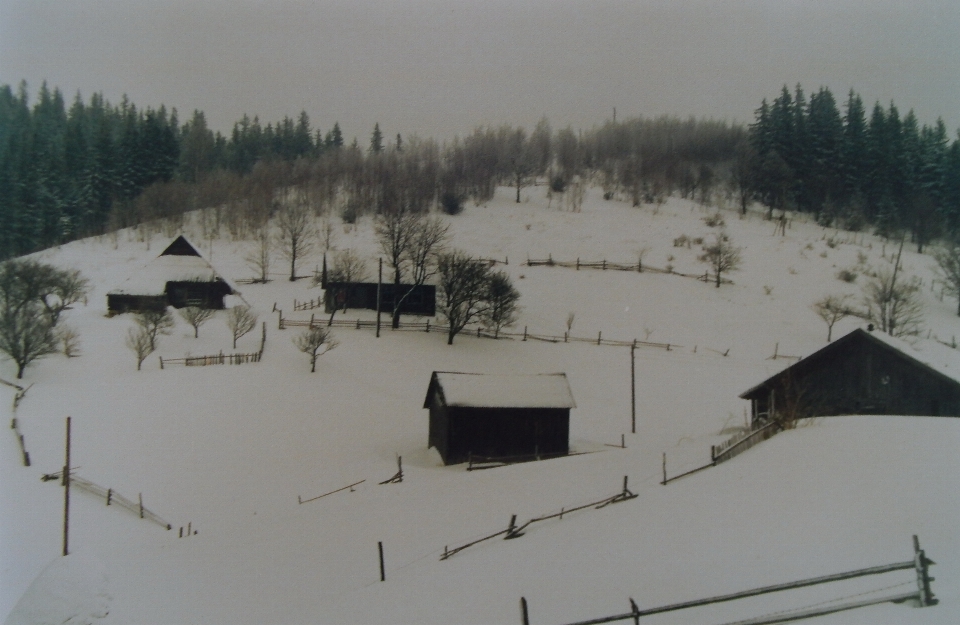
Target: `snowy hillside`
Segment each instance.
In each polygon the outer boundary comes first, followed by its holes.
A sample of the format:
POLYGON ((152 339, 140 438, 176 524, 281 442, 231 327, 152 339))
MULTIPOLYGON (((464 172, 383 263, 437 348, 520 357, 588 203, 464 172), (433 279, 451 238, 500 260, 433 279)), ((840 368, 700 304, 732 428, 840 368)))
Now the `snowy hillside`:
MULTIPOLYGON (((632 263, 701 275, 700 245, 674 246, 680 236, 710 240, 717 230, 703 222, 713 212, 674 197, 657 212, 588 194, 580 214, 549 208, 541 186, 516 205, 505 188, 492 202, 449 218, 454 245, 478 256, 503 260, 522 298, 519 331, 562 336, 573 312, 573 336, 670 343, 671 349, 637 348, 637 434, 630 434, 630 349, 585 343, 552 343, 460 335, 450 347, 441 333, 334 329, 339 346, 318 360, 316 374, 291 341, 300 329, 278 330, 274 304, 289 319, 309 319, 292 305, 321 295, 305 279, 239 287, 268 328, 263 362, 237 366, 159 367, 159 359, 258 350, 259 328, 233 346, 222 313, 200 328, 199 339, 182 319, 137 372, 134 354, 123 344, 131 316, 106 317, 106 293, 158 255, 171 238, 156 235, 147 243, 130 232, 72 243, 37 255, 46 262, 81 270, 94 286, 87 302, 64 315, 81 336, 81 357, 51 356, 27 368, 23 383, 32 385, 15 413, 33 464, 24 468, 14 431, 0 437, 0 615, 9 623, 291 624, 308 623, 520 623, 519 599, 526 596, 533 625, 561 624, 629 611, 629 596, 644 608, 913 558, 912 533, 931 557, 939 606, 923 609, 887 604, 822 618, 823 623, 956 623, 960 618, 960 502, 954 479, 960 472, 960 420, 935 418, 853 417, 822 419, 778 436, 715 468, 660 486, 662 453, 672 476, 710 461, 710 448, 743 427, 748 406, 737 395, 794 361, 771 355, 804 356, 825 345, 826 327, 810 306, 826 294, 859 293, 864 271, 888 262, 893 247, 870 235, 838 232, 795 220, 781 237, 762 216, 722 212, 732 243, 743 247, 743 265, 722 288, 677 275, 525 266, 527 258, 632 263), (427 444, 428 415, 422 406, 432 370, 495 373, 566 373, 577 405, 571 414, 571 447, 580 455, 480 471, 444 465, 427 444), (77 475, 136 501, 174 525, 171 531, 83 491, 71 493, 70 556, 62 558, 63 488, 39 477, 62 469, 67 415, 72 417, 72 460, 77 475), (441 561, 443 552, 506 528, 513 514, 521 521, 617 495, 626 475, 637 498, 539 523, 515 540, 490 539, 441 561), (397 455, 403 458, 404 482, 379 486, 397 471, 397 455), (383 542, 386 582, 380 582, 377 542, 383 542), (862 275, 851 284, 834 277, 843 268, 862 275), (307 503, 297 503, 363 481, 353 487, 307 503)), ((645 619, 644 623, 723 623, 890 587, 916 589, 913 570, 645 619)), ((924 347, 960 364, 960 352, 935 343, 960 334, 956 303, 931 286, 933 259, 904 249, 905 270, 924 279, 924 347)), ((254 276, 243 260, 250 242, 211 241, 189 226, 186 232, 223 276, 235 281, 254 276)), ((336 247, 356 249, 374 265, 377 249, 369 217, 353 228, 337 226, 336 247)), ((0 415, 10 422, 14 389, 0 385, 0 415)), ((863 324, 849 317, 833 328, 835 338, 863 324)), ((13 382, 16 366, 0 359, 0 378, 13 382)), ((373 312, 350 310, 345 317, 371 319, 373 312)), ((321 261, 315 256, 299 272, 306 273, 321 261)))

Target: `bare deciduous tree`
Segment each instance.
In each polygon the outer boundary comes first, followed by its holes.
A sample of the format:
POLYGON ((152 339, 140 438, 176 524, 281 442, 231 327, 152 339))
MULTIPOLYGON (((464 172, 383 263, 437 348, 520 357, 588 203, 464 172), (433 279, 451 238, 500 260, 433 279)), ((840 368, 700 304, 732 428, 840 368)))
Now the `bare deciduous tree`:
POLYGON ((160 310, 149 310, 136 313, 134 320, 137 325, 143 328, 149 340, 151 352, 155 350, 158 337, 161 335, 167 335, 171 334, 174 326, 174 320, 172 315, 167 308, 160 310))
POLYGON ((399 327, 399 311, 403 302, 415 288, 422 285, 437 272, 436 257, 444 249, 448 236, 449 226, 438 218, 430 218, 406 211, 397 211, 380 216, 375 227, 381 249, 387 257, 387 263, 394 271, 394 285, 400 285, 405 272, 409 271, 411 288, 395 297, 391 323, 395 329, 399 327))
POLYGON ((737 270, 742 260, 741 253, 741 248, 734 246, 726 233, 721 232, 715 236, 714 244, 703 246, 703 254, 699 257, 700 261, 708 264, 715 271, 715 284, 718 289, 721 284, 721 277, 723 273, 737 270))
POLYGON ((186 322, 194 328, 195 334, 195 338, 198 338, 198 331, 200 326, 214 316, 215 311, 212 309, 193 306, 188 306, 179 310, 179 314, 186 322))
POLYGON ((848 302, 851 297, 848 295, 829 295, 814 303, 813 309, 817 314, 828 326, 828 342, 832 341, 832 329, 836 322, 854 314, 848 302))
POLYGON ((313 252, 316 241, 316 234, 310 209, 305 201, 295 200, 282 203, 277 214, 278 244, 283 254, 290 262, 290 281, 296 281, 296 270, 297 262, 313 252))
POLYGON ((57 351, 58 342, 48 317, 38 304, 33 302, 21 308, 3 306, 0 310, 0 351, 7 354, 17 366, 17 378, 22 379, 26 366, 38 359, 57 351))
POLYGON ((920 286, 917 278, 909 281, 897 280, 900 276, 902 251, 906 237, 901 240, 892 270, 884 267, 863 287, 863 302, 866 308, 858 315, 879 326, 880 330, 897 337, 919 335, 923 316, 923 307, 920 298, 920 286))
POLYGON ((233 348, 236 349, 237 340, 244 335, 253 330, 257 322, 257 315, 253 314, 249 306, 244 306, 240 305, 229 309, 225 317, 227 325, 231 331, 233 339, 233 348))
POLYGON ((490 271, 487 264, 479 261, 462 252, 456 251, 440 254, 438 260, 439 284, 441 295, 441 313, 448 323, 448 345, 453 343, 454 337, 470 322, 480 319, 488 311, 487 290, 490 271))
POLYGON ((256 271, 257 277, 254 281, 264 284, 270 281, 268 277, 270 265, 271 239, 268 226, 264 225, 260 229, 255 239, 253 246, 244 258, 247 265, 256 271))
POLYGON ((331 332, 326 327, 311 327, 306 329, 292 340, 300 352, 306 353, 310 357, 311 369, 311 373, 315 372, 315 366, 318 357, 328 352, 337 347, 338 343, 333 337, 331 332), (321 347, 325 347, 322 352, 319 351, 321 347))
POLYGON ((56 267, 31 260, 11 260, 0 264, 0 352, 6 353, 17 366, 17 379, 22 378, 24 370, 31 362, 57 351, 58 341, 54 328, 64 310, 84 296, 87 291, 87 282, 77 271, 61 270, 56 267))
POLYGON ((154 351, 154 341, 146 328, 139 324, 135 327, 129 328, 127 333, 126 342, 127 347, 135 353, 137 360, 137 371, 141 370, 142 363, 148 355, 154 351))
POLYGON ((501 329, 512 325, 516 322, 519 311, 518 301, 521 294, 513 286, 509 276, 503 271, 490 273, 487 284, 486 309, 481 317, 485 327, 493 328, 495 339, 501 329))
POLYGON ((958 299, 958 315, 960 315, 960 242, 954 240, 947 243, 934 251, 933 255, 938 265, 938 273, 940 277, 944 282, 947 288, 947 292, 958 299))
MULTIPOLYGON (((344 289, 334 286, 333 283, 352 283, 363 282, 368 279, 368 269, 365 259, 361 258, 352 248, 335 253, 332 267, 327 276, 327 282, 328 296, 333 304, 328 326, 332 321, 341 301, 343 306, 343 311, 346 312, 349 302, 348 292, 344 289)), ((315 286, 320 286, 323 281, 323 274, 315 274, 313 280, 315 286)))

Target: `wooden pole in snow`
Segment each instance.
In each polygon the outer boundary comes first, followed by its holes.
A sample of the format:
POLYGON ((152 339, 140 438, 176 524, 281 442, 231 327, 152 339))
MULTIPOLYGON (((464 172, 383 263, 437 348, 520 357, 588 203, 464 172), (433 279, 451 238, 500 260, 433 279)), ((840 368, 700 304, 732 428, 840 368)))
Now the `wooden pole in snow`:
POLYGON ((521 609, 522 625, 529 625, 528 606, 525 597, 521 597, 520 605, 521 603, 521 609))
POLYGON ((63 550, 63 556, 69 555, 68 542, 69 519, 70 471, 71 429, 71 417, 66 417, 66 427, 65 464, 63 470, 64 502, 63 550))
POLYGON ((382 256, 379 260, 377 292, 377 313, 376 336, 378 338, 380 337, 381 319, 381 295, 382 273, 383 261, 382 263, 382 256))
POLYGON ((379 559, 380 567, 380 572, 381 582, 385 581, 385 571, 384 562, 383 547, 382 542, 378 542, 379 559))
POLYGON ((630 350, 631 374, 631 432, 635 434, 636 432, 636 394, 635 371, 635 360, 636 338, 634 340, 630 350))

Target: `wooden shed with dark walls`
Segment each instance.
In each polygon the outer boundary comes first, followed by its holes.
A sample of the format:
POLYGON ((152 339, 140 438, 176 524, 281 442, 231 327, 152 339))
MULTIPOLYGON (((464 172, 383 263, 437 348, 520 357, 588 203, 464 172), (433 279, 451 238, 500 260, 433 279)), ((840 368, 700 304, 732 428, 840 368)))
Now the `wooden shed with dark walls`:
MULTIPOLYGON (((380 288, 380 312, 392 313, 396 301, 401 299, 399 313, 421 316, 436 316, 436 287, 432 285, 396 285, 392 283, 381 283, 380 288)), ((325 312, 331 313, 335 306, 338 310, 344 308, 377 310, 377 283, 343 282, 327 282, 324 286, 324 298, 325 312)))
POLYGON ((446 465, 464 462, 471 457, 489 459, 530 459, 566 455, 569 451, 570 410, 576 407, 565 373, 526 375, 483 374, 450 372, 432 372, 423 408, 429 410, 429 446, 437 449, 446 465))
POLYGON ((178 236, 160 255, 107 294, 108 315, 165 308, 169 305, 178 308, 193 306, 212 309, 225 309, 225 298, 229 295, 240 295, 235 286, 217 273, 212 266, 184 236, 178 236))
POLYGON ((740 395, 751 402, 752 424, 756 427, 770 420, 851 414, 938 416, 960 417, 960 353, 930 341, 920 342, 915 346, 881 332, 857 329, 787 368, 740 395))

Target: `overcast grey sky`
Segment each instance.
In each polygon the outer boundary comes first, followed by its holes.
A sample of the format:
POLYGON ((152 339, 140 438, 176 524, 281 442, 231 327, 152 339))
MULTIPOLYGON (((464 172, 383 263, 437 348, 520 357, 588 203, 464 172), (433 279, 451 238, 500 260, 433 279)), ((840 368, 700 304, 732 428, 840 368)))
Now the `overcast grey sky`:
POLYGON ((182 121, 195 109, 204 110, 212 127, 226 133, 242 114, 258 115, 264 123, 307 111, 314 126, 326 131, 338 120, 348 139, 357 135, 364 143, 376 121, 389 138, 398 133, 445 138, 469 133, 476 125, 508 123, 531 127, 545 114, 555 127, 587 128, 603 122, 616 106, 619 118, 665 114, 750 121, 762 98, 774 99, 783 84, 801 83, 808 93, 825 84, 842 103, 851 87, 870 105, 893 99, 903 113, 912 108, 924 124, 942 117, 953 135, 960 124, 960 0, 633 0, 342 0, 0 0, 0 82, 15 85, 26 78, 33 96, 44 78, 72 98, 78 89, 86 100, 98 90, 116 104, 125 92, 136 105, 177 107, 182 121))

